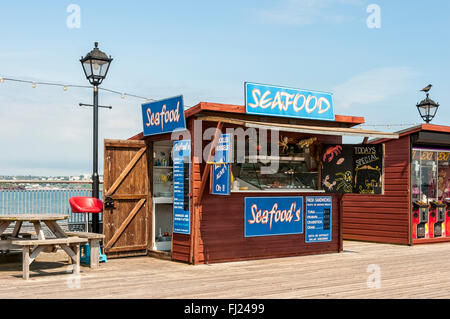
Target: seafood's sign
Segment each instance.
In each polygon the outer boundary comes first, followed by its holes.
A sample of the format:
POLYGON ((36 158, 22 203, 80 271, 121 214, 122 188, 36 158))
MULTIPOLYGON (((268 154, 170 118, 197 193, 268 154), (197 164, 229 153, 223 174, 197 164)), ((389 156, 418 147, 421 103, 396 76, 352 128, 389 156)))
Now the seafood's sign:
POLYGON ((323 166, 322 171, 322 187, 328 193, 346 193, 369 194, 381 194, 382 190, 382 176, 383 152, 382 145, 352 145, 324 145, 321 161, 323 166))
POLYGON ((245 237, 269 236, 276 235, 303 234, 303 197, 245 197, 244 231, 245 237))
POLYGON ((321 92, 276 86, 246 82, 244 83, 245 91, 245 97, 246 113, 272 116, 287 117, 334 121, 335 120, 333 102, 333 97, 331 93, 321 92))

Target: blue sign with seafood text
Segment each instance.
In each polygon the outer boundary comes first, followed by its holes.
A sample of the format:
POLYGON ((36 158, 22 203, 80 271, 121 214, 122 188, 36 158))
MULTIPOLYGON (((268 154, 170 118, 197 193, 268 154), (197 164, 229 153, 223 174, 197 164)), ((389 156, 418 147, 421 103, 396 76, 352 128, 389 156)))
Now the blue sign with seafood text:
POLYGON ((303 196, 293 196, 291 197, 245 197, 244 226, 244 231, 245 237, 300 234, 303 234, 303 196))
POLYGON ((305 243, 330 242, 332 239, 332 196, 315 196, 313 197, 306 197, 305 220, 305 243))
POLYGON ((143 131, 144 136, 167 133, 180 130, 186 130, 185 121, 183 95, 178 96, 145 104, 142 105, 143 131))
POLYGON ((245 82, 244 84, 245 90, 245 101, 246 113, 253 114, 271 116, 286 117, 318 120, 335 121, 334 110, 333 97, 330 93, 299 89, 245 82))

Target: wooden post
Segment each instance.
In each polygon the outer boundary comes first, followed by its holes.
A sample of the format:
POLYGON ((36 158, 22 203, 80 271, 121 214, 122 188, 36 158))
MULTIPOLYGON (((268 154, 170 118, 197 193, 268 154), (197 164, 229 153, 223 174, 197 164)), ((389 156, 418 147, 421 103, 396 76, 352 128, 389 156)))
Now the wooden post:
POLYGON ((14 229, 12 235, 12 237, 17 238, 20 232, 21 227, 23 222, 21 221, 16 221, 14 229))
POLYGON ((30 246, 23 246, 22 248, 23 258, 22 262, 23 270, 23 279, 28 280, 29 278, 30 257, 30 246))
POLYGON ((100 240, 95 239, 91 239, 89 244, 90 248, 90 268, 98 268, 99 266, 99 260, 100 254, 99 256, 100 244, 100 240))
POLYGON ((74 258, 73 274, 78 275, 80 274, 80 244, 78 243, 73 245, 73 250, 75 255, 74 258))

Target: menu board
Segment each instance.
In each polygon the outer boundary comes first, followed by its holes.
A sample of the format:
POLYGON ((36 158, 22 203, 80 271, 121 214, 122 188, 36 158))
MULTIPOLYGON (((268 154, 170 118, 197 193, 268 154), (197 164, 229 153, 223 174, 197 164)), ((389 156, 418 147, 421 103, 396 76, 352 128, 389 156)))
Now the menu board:
POLYGON ((324 145, 321 157, 322 165, 322 186, 326 193, 342 193, 369 194, 382 194, 383 150, 382 145, 346 144, 348 145, 335 144, 333 145, 324 145))
POLYGON ((190 190, 190 163, 191 145, 190 140, 182 140, 180 141, 175 141, 173 145, 173 183, 174 187, 173 212, 173 233, 190 234, 190 200, 189 196, 190 190))
POLYGON ((321 156, 321 161, 323 165, 322 172, 322 188, 328 193, 353 193, 353 145, 339 145, 323 145, 323 153, 321 156))
POLYGON ((328 242, 332 240, 331 236, 332 234, 332 196, 316 196, 314 197, 306 197, 305 222, 305 243, 328 242))
POLYGON ((361 145, 359 146, 354 146, 353 149, 354 175, 354 193, 363 194, 382 194, 382 176, 383 154, 383 150, 382 145, 361 145))

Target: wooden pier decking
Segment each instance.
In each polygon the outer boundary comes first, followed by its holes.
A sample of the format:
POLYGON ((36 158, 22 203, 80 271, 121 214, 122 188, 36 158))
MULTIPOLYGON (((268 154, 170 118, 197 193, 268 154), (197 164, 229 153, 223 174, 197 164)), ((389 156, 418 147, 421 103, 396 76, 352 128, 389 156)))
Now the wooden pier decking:
POLYGON ((31 267, 31 276, 29 281, 21 281, 21 267, 20 263, 10 264, 0 264, 0 299, 9 298, 206 298, 264 298, 268 299, 291 298, 450 298, 450 243, 443 243, 410 247, 394 245, 354 242, 344 242, 344 253, 249 261, 195 266, 148 257, 113 259, 95 269, 82 266, 80 278, 66 272, 68 265, 64 254, 42 254, 38 259, 36 268, 31 267), (381 288, 369 288, 367 284, 368 279, 373 273, 368 272, 369 265, 378 265, 380 270, 381 288))

